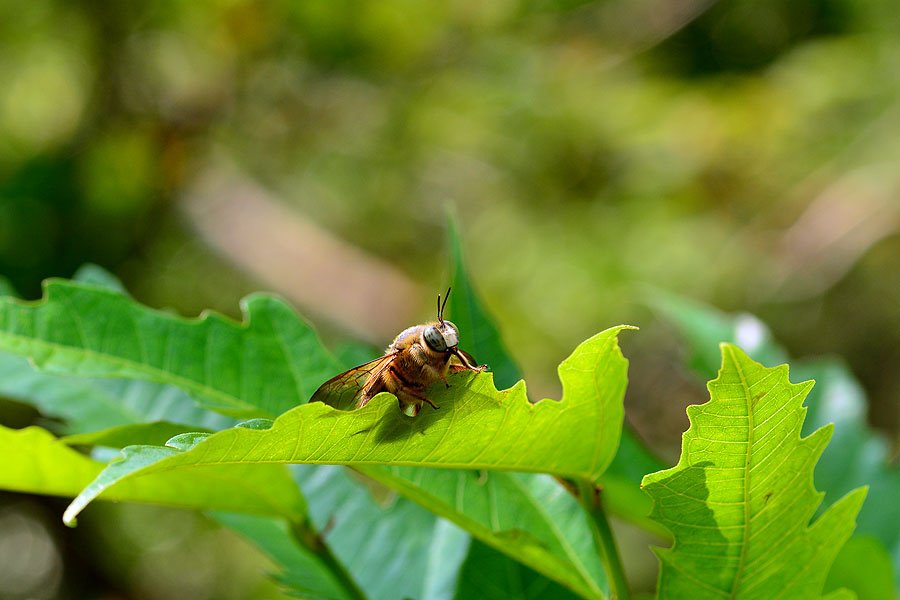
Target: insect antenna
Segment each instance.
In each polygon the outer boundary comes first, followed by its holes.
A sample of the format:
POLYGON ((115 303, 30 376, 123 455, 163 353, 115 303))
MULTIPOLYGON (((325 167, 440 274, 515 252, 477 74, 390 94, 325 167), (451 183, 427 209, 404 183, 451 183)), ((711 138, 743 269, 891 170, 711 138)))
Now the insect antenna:
POLYGON ((452 288, 448 286, 448 289, 444 297, 443 304, 441 301, 441 296, 439 293, 437 298, 438 306, 438 318, 439 322, 443 325, 444 321, 443 316, 444 309, 448 300, 450 292, 452 288))

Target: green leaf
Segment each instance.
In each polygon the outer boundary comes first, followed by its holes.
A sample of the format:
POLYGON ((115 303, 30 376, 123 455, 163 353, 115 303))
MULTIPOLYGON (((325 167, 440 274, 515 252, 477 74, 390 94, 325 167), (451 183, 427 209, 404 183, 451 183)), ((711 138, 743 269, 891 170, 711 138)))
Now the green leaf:
POLYGON ((425 411, 415 418, 405 417, 398 409, 395 397, 381 393, 363 408, 349 412, 338 411, 322 403, 303 404, 279 417, 268 431, 234 428, 211 435, 180 451, 150 447, 125 448, 125 459, 113 464, 72 503, 64 518, 71 519, 96 495, 126 478, 140 477, 154 472, 187 469, 213 464, 297 463, 362 465, 383 464, 544 472, 596 480, 615 455, 623 414, 622 401, 626 384, 627 362, 618 348, 617 335, 626 326, 619 326, 600 333, 580 345, 558 368, 564 391, 562 401, 545 400, 533 405, 526 398, 524 382, 500 393, 493 385, 490 374, 457 373, 449 378, 452 387, 435 386, 432 398, 442 409, 425 411))
POLYGON ((603 496, 604 508, 614 515, 661 535, 667 535, 668 531, 649 517, 652 504, 650 498, 641 490, 641 483, 645 475, 661 470, 666 467, 655 455, 651 454, 627 427, 623 431, 617 453, 612 463, 600 478, 600 485, 603 496))
POLYGON ((6 296, 17 297, 18 295, 15 289, 11 283, 6 277, 0 276, 0 297, 6 296))
MULTIPOLYGON (((118 430, 117 434, 122 434, 121 439, 117 440, 117 442, 124 442, 127 438, 128 435, 142 435, 142 428, 127 428, 118 430)), ((319 345, 315 345, 317 346, 312 347, 307 350, 307 356, 312 353, 318 353, 321 355, 318 360, 328 359, 328 353, 319 345)), ((93 442, 95 443, 101 441, 100 437, 84 437, 80 438, 74 438, 81 443, 89 443, 93 442)), ((528 531, 529 527, 534 527, 526 521, 521 522, 522 529, 519 530, 519 534, 524 535, 533 535, 528 531)), ((303 373, 306 365, 302 362, 301 362, 294 366, 297 370, 303 373)), ((141 411, 137 411, 132 417, 133 420, 141 420, 146 417, 141 416, 141 411)), ((56 378, 60 383, 68 381, 72 383, 81 383, 77 380, 66 380, 58 377, 56 378)), ((558 569, 561 571, 573 571, 572 565, 570 563, 566 563, 566 569, 558 569)), ((514 557, 518 551, 516 544, 509 545, 514 550, 511 553, 514 557)), ((168 456, 168 451, 164 451, 155 455, 158 457, 163 457, 168 456)), ((174 441, 175 445, 183 444, 183 438, 174 441)), ((51 376, 45 373, 39 373, 38 375, 46 378, 51 376)), ((526 487, 522 486, 519 493, 524 495, 526 487)), ((135 385, 143 383, 144 382, 123 382, 128 383, 135 385)), ((534 499, 526 498, 523 499, 526 504, 534 499)), ((101 383, 99 384, 108 383, 115 383, 113 382, 98 382, 92 381, 89 383, 101 383)), ((539 521, 537 528, 539 531, 542 526, 539 521)), ((108 433, 102 432, 99 436, 106 436, 108 433)), ((561 493, 561 489, 557 488, 556 487, 555 491, 561 493)), ((590 554, 595 554, 595 551, 591 548, 590 554)), ((507 490, 507 494, 511 496, 512 492, 508 491, 507 490)), ((194 442, 195 440, 203 438, 193 438, 194 442)), ((442 413, 440 418, 445 418, 442 413)), ((110 439, 105 442, 110 444, 110 439)), ((118 384, 122 382, 114 382, 118 384)), ((289 389, 287 393, 291 393, 289 389)), ((420 416, 420 417, 424 417, 424 414, 420 416)), ((518 476, 523 479, 525 477, 518 476)), ((578 513, 577 508, 575 513, 578 513)), ((146 384, 149 385, 155 385, 153 384, 146 384)), ((172 389, 171 387, 168 389, 172 389)), ((189 448, 189 442, 188 445, 189 448)))
MULTIPOLYGON (((143 479, 126 482, 104 495, 104 499, 150 503, 179 507, 213 509, 279 515, 294 519, 304 511, 304 500, 283 467, 278 465, 234 466, 207 466, 188 472, 167 472, 143 479)), ((105 465, 93 460, 74 450, 45 430, 36 427, 14 430, 0 426, 0 454, 5 462, 0 474, 0 489, 30 493, 73 497, 104 470, 105 465)))
POLYGON ((472 545, 459 577, 459 586, 456 591, 455 599, 462 600, 477 598, 484 600, 573 600, 579 597, 570 591, 520 564, 509 560, 506 556, 486 545, 475 541, 472 545))
MULTIPOLYGON (((520 378, 519 369, 503 343, 495 325, 475 292, 466 269, 456 220, 451 216, 448 227, 450 240, 451 267, 453 290, 448 305, 448 312, 460 327, 463 347, 471 350, 476 359, 490 365, 499 386, 509 385, 520 378), (469 347, 465 332, 476 332, 470 343, 476 348, 469 347)), ((620 443, 615 457, 602 476, 600 483, 604 490, 605 506, 613 513, 625 519, 659 531, 661 528, 647 517, 650 509, 650 500, 640 489, 641 480, 645 474, 663 469, 664 465, 641 444, 626 424, 621 433, 620 443)))
POLYGON ((233 530, 252 542, 280 567, 280 572, 276 574, 276 579, 283 585, 303 598, 335 600, 347 600, 354 597, 342 584, 324 562, 307 548, 300 544, 292 532, 291 524, 283 519, 263 516, 235 513, 211 512, 207 515, 219 523, 233 530))
POLYGON ((113 274, 98 265, 90 263, 85 263, 76 271, 72 278, 75 281, 99 287, 125 295, 129 295, 122 282, 113 274))
POLYGON ((660 598, 772 598, 811 598, 820 596, 829 567, 854 528, 854 520, 865 497, 865 489, 855 490, 834 504, 810 525, 810 520, 823 497, 812 485, 813 470, 831 435, 832 427, 825 427, 802 439, 800 433, 805 411, 801 404, 813 383, 790 384, 786 366, 769 369, 755 362, 734 346, 722 344, 722 367, 717 378, 709 384, 710 402, 687 408, 691 426, 683 437, 682 454, 677 467, 645 477, 643 486, 654 501, 652 517, 668 528, 676 538, 674 547, 657 551, 661 564, 658 592, 660 598))
POLYGON ((425 469, 406 467, 373 468, 363 467, 362 472, 462 527, 478 539, 585 597, 603 598, 609 589, 591 532, 587 516, 572 495, 550 477, 543 475, 465 470, 425 469))
POLYGON ((891 600, 895 598, 893 569, 891 558, 877 539, 866 536, 854 535, 843 547, 837 557, 828 575, 825 587, 826 592, 843 588, 851 590, 855 593, 858 600, 891 600))
MULTIPOLYGON (((46 416, 57 418, 64 422, 62 430, 72 433, 82 433, 155 421, 166 421, 202 429, 218 430, 235 424, 233 420, 201 408, 185 393, 176 387, 135 380, 86 379, 56 375, 34 369, 26 359, 0 352, 0 394, 33 406, 46 416)), ((88 264, 80 268, 75 275, 76 280, 94 284, 124 295, 125 290, 120 281, 99 266, 88 264)), ((148 443, 148 438, 135 438, 130 444, 148 443)), ((158 443, 162 443, 172 435, 166 437, 158 436, 158 443)), ((125 441, 120 435, 120 442, 125 441)))
MULTIPOLYGON (((404 597, 425 600, 483 597, 479 589, 485 584, 484 597, 527 598, 529 592, 551 598, 570 599, 575 595, 531 570, 476 542, 472 544, 465 532, 413 503, 350 471, 339 467, 296 465, 292 470, 308 495, 310 517, 337 558, 346 566, 359 586, 374 600, 391 600, 404 597)), ((291 591, 305 597, 312 596, 317 588, 315 582, 319 578, 314 568, 321 560, 297 540, 292 527, 278 519, 245 515, 222 515, 215 513, 213 518, 237 531, 261 548, 279 567, 278 580, 291 591)), ((330 597, 328 593, 320 591, 319 596, 330 597)))
POLYGON ((74 433, 87 432, 148 421, 165 420, 198 428, 216 430, 233 425, 234 420, 198 407, 192 399, 177 387, 132 380, 106 380, 71 377, 35 370, 21 357, 0 353, 0 394, 35 407, 45 416, 58 418, 64 421, 63 431, 74 433))
POLYGON ((315 333, 283 302, 271 296, 253 295, 243 301, 244 323, 237 323, 211 312, 196 320, 179 318, 143 307, 117 292, 85 284, 51 280, 45 283, 45 298, 32 303, 0 298, 0 350, 28 357, 37 367, 50 372, 87 377, 136 379, 181 387, 207 407, 236 417, 275 416, 307 400, 323 380, 338 370, 336 360, 318 350, 321 346, 315 333), (295 366, 303 363, 302 372, 295 366))
POLYGON ((900 495, 900 469, 890 463, 890 449, 887 440, 867 424, 867 404, 863 390, 844 364, 832 359, 800 362, 794 370, 805 378, 814 378, 818 382, 807 400, 809 411, 808 421, 814 426, 822 426, 830 422, 835 423, 835 434, 815 469, 816 481, 826 492, 826 501, 836 498, 861 485, 870 485, 867 499, 857 519, 857 534, 869 535, 880 540, 893 555, 895 571, 900 570, 900 495))
MULTIPOLYGON (((4 467, 0 471, 0 489, 30 493, 73 497, 102 471, 104 465, 91 459, 61 443, 49 432, 38 427, 30 427, 18 430, 0 426, 0 456, 3 456, 4 467)), ((116 494, 128 494, 124 488, 116 494)))
MULTIPOLYGON (((883 436, 869 426, 866 416, 868 404, 863 390, 845 365, 836 359, 816 359, 793 362, 792 370, 800 379, 814 379, 817 383, 806 400, 808 412, 802 431, 804 436, 829 423, 836 424, 835 433, 816 466, 815 477, 817 484, 826 494, 826 504, 861 485, 869 485, 867 499, 857 518, 857 534, 868 535, 878 538, 893 555, 895 573, 900 577, 900 504, 896 500, 900 495, 900 469, 891 463, 889 445, 883 436)), ((716 369, 708 352, 722 341, 729 341, 751 350, 749 354, 764 364, 774 365, 784 361, 785 352, 773 339, 765 325, 749 315, 732 315, 720 312, 711 307, 657 291, 650 302, 676 325, 684 337, 694 358, 692 366, 704 378, 716 369)), ((877 564, 877 560, 859 562, 862 568, 877 564)), ((900 578, 894 585, 900 589, 900 578)))
POLYGON ((459 568, 465 558, 470 539, 463 531, 419 506, 395 495, 386 489, 373 489, 373 482, 363 482, 353 471, 333 466, 296 465, 291 470, 310 500, 309 511, 312 521, 318 530, 326 532, 325 539, 336 555, 372 599, 417 598, 449 598, 456 585, 459 568))

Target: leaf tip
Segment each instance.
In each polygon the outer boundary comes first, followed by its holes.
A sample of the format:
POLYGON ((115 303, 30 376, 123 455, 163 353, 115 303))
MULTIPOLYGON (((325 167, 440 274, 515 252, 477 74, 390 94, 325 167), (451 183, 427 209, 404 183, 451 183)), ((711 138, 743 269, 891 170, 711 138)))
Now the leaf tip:
POLYGON ((63 514, 62 520, 65 526, 72 528, 77 527, 78 522, 77 517, 87 504, 84 498, 84 491, 68 505, 63 514))
POLYGON ((272 428, 274 421, 273 419, 263 418, 254 418, 236 424, 234 427, 257 430, 267 430, 272 428))
MULTIPOLYGON (((211 434, 203 432, 189 432, 176 435, 165 442, 164 446, 181 451, 189 451, 208 438, 211 434)), ((123 452, 127 457, 129 452, 133 452, 137 448, 141 446, 129 446, 123 449, 123 452)))

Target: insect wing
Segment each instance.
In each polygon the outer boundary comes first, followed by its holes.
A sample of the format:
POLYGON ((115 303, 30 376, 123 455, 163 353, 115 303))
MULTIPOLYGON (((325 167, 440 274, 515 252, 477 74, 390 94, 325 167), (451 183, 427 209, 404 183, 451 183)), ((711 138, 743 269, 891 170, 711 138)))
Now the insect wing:
POLYGON ((320 401, 340 410, 352 410, 359 407, 358 406, 367 384, 379 378, 389 367, 398 353, 390 353, 346 371, 323 383, 313 395, 310 402, 320 401))

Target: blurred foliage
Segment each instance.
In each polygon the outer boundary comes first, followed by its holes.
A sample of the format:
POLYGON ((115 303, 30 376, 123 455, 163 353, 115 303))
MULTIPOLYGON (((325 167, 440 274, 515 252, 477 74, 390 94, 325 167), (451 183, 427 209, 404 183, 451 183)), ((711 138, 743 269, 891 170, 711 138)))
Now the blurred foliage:
POLYGON ((868 359, 900 360, 900 271, 888 267, 900 249, 896 234, 900 112, 900 21, 893 0, 783 0, 542 2, 461 0, 426 4, 402 0, 373 3, 229 0, 125 6, 103 1, 36 0, 23 7, 6 0, 0 3, 0 73, 6 83, 0 97, 0 271, 31 298, 46 275, 68 275, 87 260, 115 269, 144 300, 189 311, 211 306, 235 313, 235 300, 255 286, 209 253, 177 216, 179 202, 196 173, 223 162, 237 165, 301 213, 439 289, 445 203, 456 204, 476 273, 526 371, 552 383, 552 364, 599 323, 634 321, 633 283, 649 281, 725 307, 751 310, 773 325, 794 354, 845 352, 874 394, 873 418, 895 428, 900 381, 868 359), (845 200, 870 192, 894 202, 889 235, 873 238, 842 278, 808 294, 784 284, 797 271, 782 235, 811 203, 850 173, 854 175, 845 200), (760 278, 752 283, 734 275, 752 266, 760 278))
MULTIPOLYGON (((637 300, 642 283, 762 317, 794 356, 840 353, 866 389, 872 422, 896 435, 900 422, 900 374, 883 366, 900 362, 900 235, 900 136, 900 16, 895 0, 625 0, 385 2, 216 0, 129 5, 102 0, 0 2, 0 274, 26 297, 36 297, 44 277, 71 276, 81 263, 95 262, 116 272, 141 301, 194 315, 207 306, 237 315, 237 300, 260 285, 211 252, 186 223, 182 206, 198 173, 224 165, 235 166, 302 215, 400 268, 435 292, 445 287, 445 204, 456 205, 468 264, 508 346, 520 362, 534 397, 556 396, 554 366, 581 338, 612 323, 635 322, 644 328, 627 349, 636 378, 672 365, 645 352, 660 335, 637 300), (846 223, 868 216, 882 227, 875 234, 861 226, 830 244, 815 245, 846 223), (807 236, 799 248, 793 225, 818 206, 822 228, 798 228, 807 236), (855 235, 859 252, 847 252, 845 241, 855 235)), ((653 387, 629 390, 631 407, 654 406, 653 387)), ((22 417, 0 403, 0 421, 22 417)))

